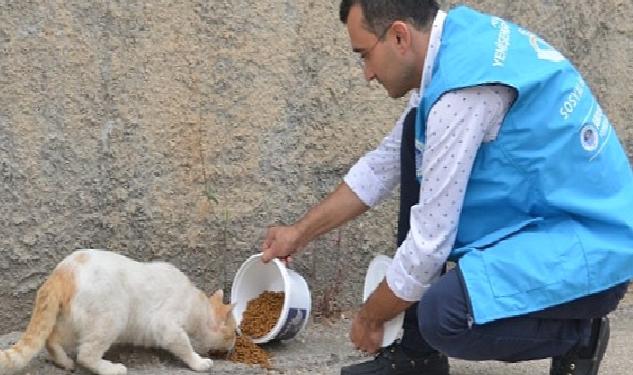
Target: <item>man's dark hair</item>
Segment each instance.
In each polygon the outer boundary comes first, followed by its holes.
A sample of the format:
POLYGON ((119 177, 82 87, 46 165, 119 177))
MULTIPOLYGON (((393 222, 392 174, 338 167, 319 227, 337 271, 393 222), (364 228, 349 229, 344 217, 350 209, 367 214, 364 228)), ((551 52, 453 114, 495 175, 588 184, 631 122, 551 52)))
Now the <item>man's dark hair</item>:
POLYGON ((368 30, 376 35, 380 35, 395 21, 399 20, 411 23, 415 27, 420 30, 424 29, 431 24, 439 8, 437 1, 433 0, 342 0, 340 4, 339 16, 342 23, 346 25, 351 7, 355 5, 360 5, 364 16, 365 26, 368 30))

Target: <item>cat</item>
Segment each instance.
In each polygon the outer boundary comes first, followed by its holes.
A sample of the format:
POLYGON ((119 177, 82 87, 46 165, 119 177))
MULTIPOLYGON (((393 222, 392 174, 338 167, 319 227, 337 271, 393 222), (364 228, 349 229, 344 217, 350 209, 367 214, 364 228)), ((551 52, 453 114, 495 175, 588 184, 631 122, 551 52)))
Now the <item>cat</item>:
POLYGON ((99 375, 122 375, 128 372, 123 364, 113 363, 102 358, 104 353, 115 343, 129 344, 147 347, 158 347, 168 350, 195 371, 206 371, 212 367, 213 361, 198 354, 205 354, 212 350, 228 351, 234 347, 236 336, 236 323, 232 313, 233 305, 223 304, 223 292, 219 290, 209 297, 195 287, 187 277, 173 265, 163 262, 142 263, 110 251, 88 249, 76 251, 60 262, 38 291, 33 314, 25 332, 17 343, 7 350, 0 350, 0 375, 24 368, 45 345, 54 363, 67 370, 72 370, 76 364, 67 354, 68 349, 77 353, 76 362, 99 375))

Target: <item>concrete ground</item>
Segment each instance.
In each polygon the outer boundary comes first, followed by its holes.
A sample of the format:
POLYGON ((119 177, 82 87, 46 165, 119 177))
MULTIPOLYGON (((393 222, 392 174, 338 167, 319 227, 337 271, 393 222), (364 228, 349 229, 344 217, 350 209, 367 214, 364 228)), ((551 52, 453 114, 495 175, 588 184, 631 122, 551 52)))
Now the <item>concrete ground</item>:
MULTIPOLYGON (((347 338, 350 321, 346 316, 334 322, 312 323, 295 339, 281 343, 270 344, 265 347, 273 356, 274 371, 216 360, 210 374, 311 374, 338 375, 341 366, 361 361, 365 359, 361 354, 353 349, 347 338)), ((633 295, 628 295, 611 317, 612 334, 608 349, 600 373, 602 375, 630 375, 633 371, 633 295)), ((108 359, 125 364, 130 375, 154 375, 158 374, 173 375, 195 374, 168 353, 157 350, 124 347, 113 350, 107 355, 108 359)), ((495 362, 469 362, 450 359, 451 375, 493 375, 548 374, 549 363, 547 360, 510 364, 495 362)), ((55 367, 47 361, 47 354, 42 351, 21 374, 38 375, 63 375, 68 373, 55 367)), ((20 332, 0 336, 0 348, 5 348, 19 337, 20 332)), ((81 368, 75 371, 75 375, 89 375, 86 370, 81 368)))

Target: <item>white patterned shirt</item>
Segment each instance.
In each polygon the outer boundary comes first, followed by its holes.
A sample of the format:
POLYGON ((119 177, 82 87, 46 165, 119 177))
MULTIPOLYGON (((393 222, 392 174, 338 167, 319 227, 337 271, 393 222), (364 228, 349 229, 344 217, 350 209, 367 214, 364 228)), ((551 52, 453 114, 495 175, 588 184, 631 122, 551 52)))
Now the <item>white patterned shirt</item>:
MULTIPOLYGON (((415 161, 419 168, 418 175, 422 175, 419 202, 411 208, 409 233, 397 251, 386 275, 387 283, 396 296, 407 301, 419 301, 427 288, 440 276, 442 268, 454 244, 466 187, 475 157, 481 143, 494 140, 506 113, 515 98, 514 90, 502 85, 490 85, 461 89, 443 95, 431 108, 426 125, 426 143, 420 160, 415 161)), ((344 178, 345 182, 366 205, 373 207, 385 199, 400 182, 400 151, 403 121, 411 108, 418 106, 420 97, 430 81, 434 63, 440 44, 446 12, 439 11, 433 23, 419 91, 412 92, 409 102, 393 129, 382 141, 376 149, 367 153, 352 167, 344 178)))

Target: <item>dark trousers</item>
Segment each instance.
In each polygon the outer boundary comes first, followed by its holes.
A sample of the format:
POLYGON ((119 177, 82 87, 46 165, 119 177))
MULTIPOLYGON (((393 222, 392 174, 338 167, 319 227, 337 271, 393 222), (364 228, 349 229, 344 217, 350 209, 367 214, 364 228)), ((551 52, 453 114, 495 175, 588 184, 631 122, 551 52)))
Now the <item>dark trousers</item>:
MULTIPOLYGON (((404 331, 401 343, 404 350, 412 355, 422 355, 439 351, 449 356, 469 360, 496 360, 512 362, 551 357, 565 353, 577 344, 586 344, 590 341, 592 319, 602 317, 613 311, 626 292, 627 284, 618 285, 606 291, 526 315, 504 319, 481 325, 469 324, 467 297, 455 268, 445 274, 429 288, 420 302, 413 305, 406 312, 403 326, 404 331)), ((420 186, 415 175, 414 125, 416 109, 413 109, 404 119, 401 147, 401 180, 397 243, 398 247, 406 237, 410 225, 409 218, 411 206, 418 202, 420 186)))
POLYGON ((591 295, 563 304, 521 316, 503 319, 482 325, 470 324, 467 303, 467 297, 456 270, 451 270, 441 277, 425 294, 420 302, 406 311, 402 344, 407 352, 420 355, 438 350, 451 357, 469 360, 496 360, 512 362, 546 358, 564 354, 577 344, 588 344, 591 332, 591 319, 602 317, 615 309, 627 290, 627 284, 622 284, 603 292, 591 295))

